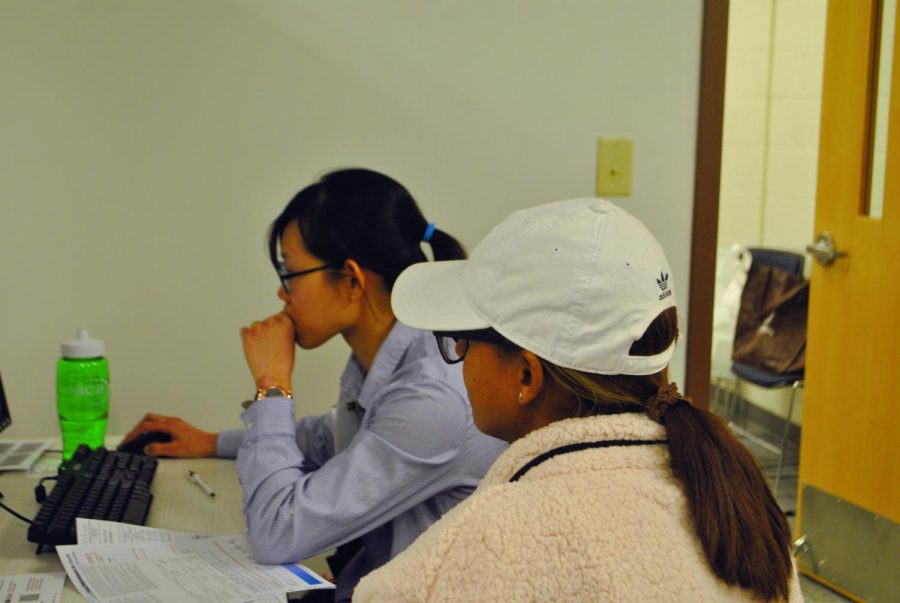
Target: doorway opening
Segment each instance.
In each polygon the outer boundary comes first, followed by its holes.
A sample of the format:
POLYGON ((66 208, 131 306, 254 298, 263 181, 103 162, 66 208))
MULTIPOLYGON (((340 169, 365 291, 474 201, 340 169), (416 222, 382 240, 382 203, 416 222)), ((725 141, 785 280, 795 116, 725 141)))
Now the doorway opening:
MULTIPOLYGON (((764 248, 804 254, 806 245, 813 241, 827 0, 731 0, 729 8, 722 146, 711 357, 712 409, 740 425, 743 442, 756 454, 773 488, 778 480, 777 499, 789 516, 796 509, 799 439, 803 402, 803 388, 794 392, 795 400, 789 417, 791 387, 764 388, 742 380, 740 387, 740 405, 721 403, 732 398, 736 383, 731 357, 741 291, 750 261, 748 248, 764 248), (787 441, 783 459, 779 458, 781 436, 786 426, 787 441), (782 459, 784 463, 777 481, 777 465, 782 459)), ((811 263, 807 257, 806 275, 811 263)))

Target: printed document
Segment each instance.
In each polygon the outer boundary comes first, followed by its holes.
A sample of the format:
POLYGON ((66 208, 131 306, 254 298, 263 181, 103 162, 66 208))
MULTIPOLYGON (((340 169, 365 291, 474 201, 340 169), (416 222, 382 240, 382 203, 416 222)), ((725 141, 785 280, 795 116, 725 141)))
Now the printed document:
POLYGON ((264 565, 255 563, 249 543, 244 535, 210 537, 99 521, 78 519, 79 545, 56 546, 62 564, 76 588, 90 603, 143 603, 153 601, 182 601, 239 603, 252 602, 284 602, 286 593, 335 587, 302 564, 264 565))
POLYGON ((60 601, 65 581, 65 574, 61 572, 10 576, 0 576, 0 601, 7 603, 12 602, 17 603, 21 602, 36 603, 56 603, 60 601))
POLYGON ((194 540, 211 538, 207 535, 182 532, 102 520, 88 519, 77 517, 76 522, 77 541, 79 545, 94 544, 120 544, 146 542, 150 543, 155 542, 188 543, 194 540))
POLYGON ((47 439, 43 440, 0 440, 0 471, 23 470, 28 470, 35 462, 52 444, 52 440, 47 439))

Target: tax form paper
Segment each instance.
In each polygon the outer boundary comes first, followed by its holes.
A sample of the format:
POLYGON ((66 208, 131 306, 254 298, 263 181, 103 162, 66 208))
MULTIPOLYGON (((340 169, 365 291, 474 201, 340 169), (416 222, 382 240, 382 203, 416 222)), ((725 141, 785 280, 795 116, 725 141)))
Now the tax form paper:
POLYGON ((212 537, 110 522, 77 518, 78 544, 55 547, 69 578, 83 597, 92 603, 158 603, 166 601, 244 603, 285 603, 286 593, 335 587, 302 564, 264 565, 255 563, 248 540, 242 535, 212 537))

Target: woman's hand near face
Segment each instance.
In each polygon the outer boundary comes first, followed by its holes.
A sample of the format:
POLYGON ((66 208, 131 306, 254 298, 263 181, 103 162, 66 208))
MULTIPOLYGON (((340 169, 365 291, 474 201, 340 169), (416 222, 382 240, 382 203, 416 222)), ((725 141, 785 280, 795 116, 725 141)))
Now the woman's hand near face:
POLYGON ((295 346, 295 333, 293 323, 287 315, 282 312, 260 321, 255 321, 249 326, 241 329, 244 354, 254 380, 259 389, 276 385, 291 390, 291 378, 294 364, 295 346))
POLYGON ((151 443, 144 447, 144 452, 150 456, 189 457, 206 457, 215 456, 217 434, 203 431, 177 417, 170 417, 152 413, 148 413, 123 439, 123 443, 129 442, 141 434, 151 432, 164 432, 169 434, 171 441, 151 443))

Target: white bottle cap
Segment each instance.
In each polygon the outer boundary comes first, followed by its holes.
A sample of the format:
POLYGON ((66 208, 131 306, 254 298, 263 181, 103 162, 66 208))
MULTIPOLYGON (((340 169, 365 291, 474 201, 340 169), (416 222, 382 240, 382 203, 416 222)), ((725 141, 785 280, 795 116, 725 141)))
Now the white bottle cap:
POLYGON ((77 329, 76 339, 61 343, 61 353, 63 358, 92 358, 103 357, 105 353, 104 343, 100 340, 90 339, 86 329, 77 329))

